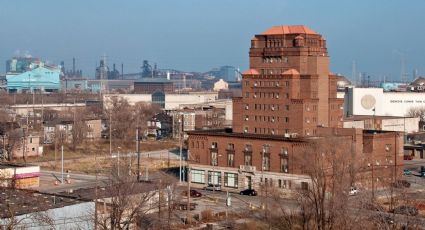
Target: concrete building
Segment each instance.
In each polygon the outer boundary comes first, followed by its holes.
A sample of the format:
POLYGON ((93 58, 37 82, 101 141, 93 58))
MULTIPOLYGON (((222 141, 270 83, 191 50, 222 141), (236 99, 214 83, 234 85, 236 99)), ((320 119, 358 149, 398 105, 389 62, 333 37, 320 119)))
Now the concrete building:
POLYGON ((180 105, 213 102, 218 98, 218 92, 212 92, 206 91, 208 92, 193 92, 182 94, 163 94, 159 95, 153 94, 107 94, 103 95, 104 99, 104 106, 107 107, 111 97, 121 97, 127 100, 130 104, 134 104, 138 102, 155 103, 160 105, 165 110, 173 110, 178 109, 180 105))
POLYGON ((67 111, 71 109, 78 108, 85 108, 87 104, 83 103, 61 103, 59 104, 19 104, 10 106, 10 109, 16 113, 18 115, 22 116, 26 116, 29 114, 33 114, 33 111, 49 110, 62 111, 67 111))
POLYGON ((405 117, 408 113, 410 108, 425 107, 425 92, 385 92, 383 88, 347 88, 345 93, 344 114, 345 116, 358 115, 392 116, 405 117))
POLYGON ((247 188, 261 189, 265 186, 272 186, 282 190, 300 188, 307 189, 310 185, 310 178, 304 173, 318 151, 310 149, 318 142, 325 142, 341 151, 343 155, 354 154, 356 161, 351 163, 362 169, 361 174, 364 179, 354 182, 364 188, 383 186, 401 175, 403 137, 396 132, 375 130, 371 131, 351 128, 343 129, 343 99, 337 97, 337 87, 338 77, 329 71, 329 61, 325 39, 319 34, 304 26, 275 26, 254 37, 251 41, 250 58, 250 69, 242 73, 242 97, 233 99, 233 129, 197 131, 188 132, 189 156, 192 179, 196 187, 212 184, 223 186, 225 190, 234 191, 247 188), (381 183, 373 183, 377 174, 381 183), (372 169, 376 174, 370 173, 372 169))
POLYGON ((411 133, 420 131, 418 126, 420 118, 410 117, 381 116, 359 115, 355 115, 348 117, 344 118, 343 127, 346 128, 357 128, 371 130, 395 131, 402 132, 411 133))

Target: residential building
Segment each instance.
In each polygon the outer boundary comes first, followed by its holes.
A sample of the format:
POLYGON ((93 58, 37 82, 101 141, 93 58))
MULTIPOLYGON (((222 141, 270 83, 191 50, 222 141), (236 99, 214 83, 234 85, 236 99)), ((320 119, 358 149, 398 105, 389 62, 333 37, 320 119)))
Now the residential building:
POLYGON ((168 115, 165 113, 161 113, 154 115, 147 123, 148 128, 147 131, 147 136, 152 138, 159 139, 169 137, 172 135, 172 131, 173 125, 172 117, 168 115))
MULTIPOLYGON (((62 141, 67 142, 72 142, 72 132, 74 121, 67 119, 55 119, 50 121, 45 122, 44 126, 44 144, 50 144, 55 142, 55 138, 61 138, 62 141)), ((85 119, 84 122, 86 126, 86 140, 96 140, 101 138, 102 126, 100 119, 85 119)))
POLYGON ((9 155, 8 154, 12 153, 12 159, 19 158, 35 157, 43 155, 43 145, 42 147, 39 134, 31 132, 28 133, 28 130, 25 128, 15 128, 7 131, 8 132, 3 132, 2 137, 0 140, 0 148, 4 158, 9 155))
MULTIPOLYGON (((319 152, 318 143, 327 143, 326 148, 335 148, 344 157, 353 155, 356 160, 349 164, 357 167, 363 179, 351 182, 366 187, 386 186, 388 181, 401 175, 403 137, 397 132, 375 130, 371 131, 352 128, 347 129, 343 128, 343 99, 337 97, 337 84, 339 77, 329 72, 329 58, 326 46, 326 40, 319 34, 304 26, 275 26, 254 37, 251 41, 250 56, 250 69, 242 73, 242 97, 233 98, 233 129, 196 131, 188 132, 189 157, 191 172, 191 181, 197 186, 212 184, 223 186, 226 190, 233 191, 248 188, 262 189, 266 185, 284 189, 308 188, 311 179, 305 172, 319 152), (373 183, 377 179, 383 183, 373 183)), ((332 164, 328 160, 325 165, 332 164)))

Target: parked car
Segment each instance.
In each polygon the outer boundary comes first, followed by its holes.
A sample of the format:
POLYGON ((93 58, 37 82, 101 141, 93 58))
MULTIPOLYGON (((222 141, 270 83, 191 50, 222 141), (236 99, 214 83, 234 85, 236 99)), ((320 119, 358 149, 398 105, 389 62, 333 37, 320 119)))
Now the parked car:
POLYGON ((396 188, 409 188, 411 184, 409 184, 411 183, 405 180, 397 180, 396 182, 392 183, 392 186, 396 188))
MULTIPOLYGON (((202 195, 201 193, 196 190, 192 189, 190 191, 190 197, 201 197, 202 195)), ((188 192, 187 190, 184 190, 182 193, 183 196, 187 196, 188 192)))
POLYGON ((221 191, 221 187, 222 186, 218 185, 209 184, 208 186, 204 187, 204 190, 213 191, 221 191))
POLYGON ((412 175, 412 171, 408 169, 404 169, 403 172, 404 175, 412 175))
POLYGON ((257 192, 253 189, 246 189, 241 191, 240 190, 240 195, 256 196, 257 196, 257 192))
POLYGON ((397 207, 393 210, 392 211, 393 213, 398 214, 413 216, 417 216, 418 214, 419 213, 417 208, 412 206, 402 205, 397 207))
POLYGON ((349 195, 352 196, 356 195, 358 192, 358 191, 357 187, 354 186, 350 188, 349 195))
POLYGON ((404 155, 404 160, 411 160, 414 158, 410 155, 404 155))

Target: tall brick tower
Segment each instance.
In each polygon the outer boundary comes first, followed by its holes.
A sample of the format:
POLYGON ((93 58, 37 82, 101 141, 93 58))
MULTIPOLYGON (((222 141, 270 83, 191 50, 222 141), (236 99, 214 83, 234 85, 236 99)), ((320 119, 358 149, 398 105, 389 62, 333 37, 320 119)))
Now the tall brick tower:
POLYGON ((341 127, 342 112, 341 107, 344 99, 336 99, 336 77, 329 70, 329 58, 326 46, 326 41, 323 36, 304 26, 275 26, 258 35, 251 40, 250 57, 250 69, 243 73, 242 90, 242 98, 234 98, 233 131, 237 132, 275 135, 286 135, 315 136, 317 126, 330 127, 341 127))

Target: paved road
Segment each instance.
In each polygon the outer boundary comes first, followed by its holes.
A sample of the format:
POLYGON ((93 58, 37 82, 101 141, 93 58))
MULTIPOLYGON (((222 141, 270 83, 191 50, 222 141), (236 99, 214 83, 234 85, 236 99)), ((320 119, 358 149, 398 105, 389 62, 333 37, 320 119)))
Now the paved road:
MULTIPOLYGON (((62 176, 61 172, 41 170, 40 181, 40 186, 37 190, 41 192, 53 193, 64 192, 81 188, 86 188, 95 187, 96 183, 96 176, 92 175, 73 173, 64 173, 64 180, 70 179, 70 184, 64 181, 63 185, 60 181, 62 180, 62 176)), ((102 176, 98 176, 98 184, 100 184, 109 178, 102 176)))

